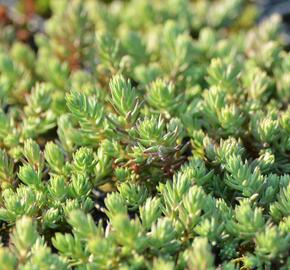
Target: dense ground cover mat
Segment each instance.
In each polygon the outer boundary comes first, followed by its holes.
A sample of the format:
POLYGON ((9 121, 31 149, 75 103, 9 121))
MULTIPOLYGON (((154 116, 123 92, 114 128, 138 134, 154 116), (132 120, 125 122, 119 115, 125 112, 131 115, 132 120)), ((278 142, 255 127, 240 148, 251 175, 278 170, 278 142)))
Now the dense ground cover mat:
POLYGON ((281 18, 276 14, 257 24, 258 10, 251 2, 243 0, 167 0, 99 1, 50 1, 51 10, 46 12, 44 23, 38 24, 27 15, 10 13, 2 7, 0 11, 0 234, 0 270, 50 270, 74 269, 83 270, 130 269, 181 270, 290 269, 290 57, 281 34, 281 18))

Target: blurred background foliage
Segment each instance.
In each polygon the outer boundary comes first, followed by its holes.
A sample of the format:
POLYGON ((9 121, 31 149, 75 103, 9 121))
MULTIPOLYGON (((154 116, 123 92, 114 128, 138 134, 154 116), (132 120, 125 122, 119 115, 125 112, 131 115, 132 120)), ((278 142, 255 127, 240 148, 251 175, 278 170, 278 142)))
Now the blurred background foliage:
MULTIPOLYGON (((18 40, 29 43, 32 48, 34 48, 33 35, 36 32, 42 32, 43 28, 44 20, 50 17, 52 13, 51 10, 52 2, 58 2, 59 5, 62 0, 0 0, 0 25, 12 24, 17 28, 16 34, 18 40)), ((282 16, 284 29, 285 40, 287 44, 290 44, 290 0, 248 0, 248 5, 241 17, 238 19, 237 27, 243 26, 243 28, 250 27, 254 22, 258 22, 270 16, 274 13, 278 13, 282 16)), ((109 4, 114 0, 84 0, 87 1, 97 1, 109 4)), ((130 0, 120 0, 120 2, 130 2, 130 0)), ((193 2, 197 2, 199 0, 192 0, 193 2)), ((213 3, 216 0, 212 0, 213 3)))

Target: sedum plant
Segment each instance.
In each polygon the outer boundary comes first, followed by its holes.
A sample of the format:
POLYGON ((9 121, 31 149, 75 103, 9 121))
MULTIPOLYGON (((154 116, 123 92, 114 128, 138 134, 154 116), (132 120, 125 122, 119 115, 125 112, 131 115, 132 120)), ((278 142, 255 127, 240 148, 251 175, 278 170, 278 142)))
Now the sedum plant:
POLYGON ((281 34, 281 18, 276 15, 256 24, 257 8, 245 0, 188 1, 184 0, 152 1, 148 0, 112 1, 50 0, 51 16, 44 21, 43 30, 34 32, 35 47, 20 41, 12 34, 17 27, 12 22, 0 23, 0 227, 0 269, 9 270, 76 269, 80 270, 115 269, 197 270, 222 269, 232 270, 239 269, 289 269, 290 231, 290 56, 281 34))

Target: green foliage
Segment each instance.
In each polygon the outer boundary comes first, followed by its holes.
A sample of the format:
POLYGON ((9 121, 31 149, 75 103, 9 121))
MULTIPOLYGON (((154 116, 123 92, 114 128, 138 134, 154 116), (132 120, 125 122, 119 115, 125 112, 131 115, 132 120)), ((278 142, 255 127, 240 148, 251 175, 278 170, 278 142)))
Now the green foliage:
POLYGON ((130 269, 187 270, 289 269, 290 229, 290 57, 281 35, 281 20, 275 15, 255 25, 257 11, 254 5, 245 0, 182 0, 152 1, 148 0, 112 1, 50 0, 51 15, 38 31, 34 21, 28 22, 28 33, 36 43, 32 45, 18 40, 19 22, 13 16, 5 23, 0 22, 0 262, 0 269, 38 270, 69 269, 85 270, 130 269))

